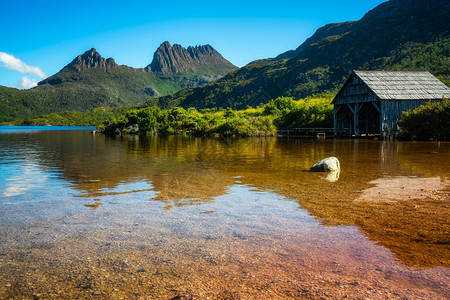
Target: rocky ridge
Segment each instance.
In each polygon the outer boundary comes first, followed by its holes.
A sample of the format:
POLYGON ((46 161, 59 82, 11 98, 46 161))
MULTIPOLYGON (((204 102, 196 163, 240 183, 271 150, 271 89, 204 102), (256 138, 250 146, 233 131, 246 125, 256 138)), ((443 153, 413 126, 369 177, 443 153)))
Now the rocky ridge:
POLYGON ((80 71, 84 69, 97 69, 108 70, 114 68, 118 66, 113 58, 105 59, 97 52, 95 48, 91 48, 91 49, 87 51, 83 54, 78 56, 69 64, 63 68, 63 71, 73 70, 80 71))
POLYGON ((217 74, 224 75, 236 69, 236 67, 224 58, 211 45, 189 46, 187 49, 178 44, 171 45, 168 41, 162 43, 155 53, 154 52, 153 61, 144 69, 159 74, 183 74, 194 73, 217 74))
POLYGON ((67 65, 59 72, 45 79, 38 83, 38 85, 42 85, 46 84, 55 85, 70 81, 75 81, 80 78, 77 76, 68 76, 65 74, 80 73, 87 70, 93 70, 110 71, 120 66, 111 58, 105 59, 99 54, 95 48, 91 48, 91 49, 73 59, 72 62, 67 65))
POLYGON ((173 79, 176 84, 182 88, 202 85, 217 79, 238 68, 225 59, 210 45, 189 46, 187 49, 178 44, 171 45, 166 41, 160 45, 158 49, 154 53, 152 62, 144 68, 135 69, 124 65, 118 65, 113 58, 103 58, 94 47, 78 56, 70 63, 54 75, 47 78, 37 84, 42 85, 48 84, 55 85, 66 82, 77 81, 83 76, 83 73, 96 70, 107 72, 112 72, 124 68, 141 72, 147 72, 149 76, 182 75, 173 79))

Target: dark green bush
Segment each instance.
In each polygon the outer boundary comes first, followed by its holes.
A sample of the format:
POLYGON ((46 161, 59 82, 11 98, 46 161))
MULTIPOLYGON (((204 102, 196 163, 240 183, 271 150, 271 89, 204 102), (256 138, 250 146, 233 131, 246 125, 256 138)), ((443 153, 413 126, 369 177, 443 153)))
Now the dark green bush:
POLYGON ((411 111, 404 112, 401 119, 396 122, 400 128, 399 137, 401 138, 423 140, 431 139, 446 140, 450 140, 450 100, 444 98, 443 100, 436 103, 432 103, 430 102, 411 111))
POLYGON ((331 103, 331 96, 320 98, 309 98, 302 100, 296 101, 291 98, 285 97, 281 97, 271 101, 264 106, 263 115, 273 115, 275 125, 279 128, 290 128, 313 127, 329 127, 333 126, 333 107, 331 103))
POLYGON ((297 106, 297 103, 292 98, 288 97, 279 97, 277 98, 269 101, 264 107, 263 115, 278 115, 282 113, 284 111, 289 111, 293 109, 297 106))
POLYGON ((161 110, 157 107, 148 107, 143 109, 137 110, 132 110, 126 113, 126 119, 128 120, 126 125, 132 125, 137 124, 140 130, 145 131, 149 131, 154 130, 157 128, 159 121, 161 117, 161 110))
POLYGON ((214 131, 216 133, 222 136, 242 136, 240 137, 252 136, 252 130, 250 125, 245 119, 237 118, 230 118, 232 119, 227 119, 224 123, 218 126, 214 131))

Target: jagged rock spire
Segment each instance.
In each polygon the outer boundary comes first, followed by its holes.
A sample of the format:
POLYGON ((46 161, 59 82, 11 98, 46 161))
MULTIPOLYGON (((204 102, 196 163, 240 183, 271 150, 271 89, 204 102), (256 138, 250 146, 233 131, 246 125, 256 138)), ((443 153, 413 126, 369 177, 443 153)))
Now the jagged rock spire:
POLYGON ((147 70, 155 73, 162 74, 196 73, 201 72, 212 73, 224 75, 236 69, 236 67, 224 58, 210 45, 189 46, 187 49, 178 44, 171 45, 170 43, 166 41, 160 45, 160 46, 154 54, 151 64, 146 67, 147 70))

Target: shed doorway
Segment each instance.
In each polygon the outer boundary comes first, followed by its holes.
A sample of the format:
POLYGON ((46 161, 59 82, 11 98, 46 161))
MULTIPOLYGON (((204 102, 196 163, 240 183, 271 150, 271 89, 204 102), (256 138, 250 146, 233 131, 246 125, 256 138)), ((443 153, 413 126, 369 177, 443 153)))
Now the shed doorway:
POLYGON ((365 136, 374 135, 379 135, 381 131, 380 101, 376 102, 348 103, 335 106, 335 135, 365 136))

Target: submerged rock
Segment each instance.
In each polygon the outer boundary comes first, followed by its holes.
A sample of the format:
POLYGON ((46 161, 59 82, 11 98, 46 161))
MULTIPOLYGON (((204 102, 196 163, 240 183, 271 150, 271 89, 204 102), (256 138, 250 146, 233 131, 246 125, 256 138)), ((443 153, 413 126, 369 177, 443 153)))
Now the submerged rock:
POLYGON ((328 157, 316 163, 310 168, 310 172, 335 172, 340 170, 340 165, 339 160, 335 157, 328 157))

